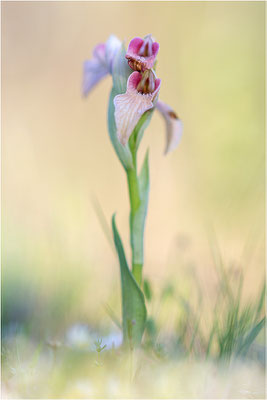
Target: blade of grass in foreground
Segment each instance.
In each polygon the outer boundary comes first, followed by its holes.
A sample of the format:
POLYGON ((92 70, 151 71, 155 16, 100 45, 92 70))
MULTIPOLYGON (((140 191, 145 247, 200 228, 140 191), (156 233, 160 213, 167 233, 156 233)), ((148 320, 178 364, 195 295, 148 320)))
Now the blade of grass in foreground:
POLYGON ((108 304, 103 304, 105 310, 115 325, 121 330, 122 330, 122 326, 119 319, 116 315, 115 313, 108 304))
POLYGON ((244 339, 240 344, 237 350, 236 355, 237 356, 246 356, 247 353, 251 345, 254 341, 264 326, 265 322, 265 316, 261 321, 252 328, 244 339))
POLYGON ((101 227, 106 238, 111 247, 113 252, 115 253, 114 245, 113 242, 112 238, 112 234, 110 230, 109 225, 106 218, 104 214, 101 206, 96 196, 92 195, 91 198, 91 202, 93 206, 95 212, 101 227))

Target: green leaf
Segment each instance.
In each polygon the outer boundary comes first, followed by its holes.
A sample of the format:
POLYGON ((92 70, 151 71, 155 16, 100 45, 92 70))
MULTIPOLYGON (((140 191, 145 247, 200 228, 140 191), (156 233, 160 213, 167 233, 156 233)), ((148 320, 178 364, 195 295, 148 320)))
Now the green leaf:
POLYGON ((114 114, 115 109, 113 101, 115 96, 126 92, 128 78, 132 71, 129 66, 125 58, 125 49, 123 44, 120 51, 117 54, 114 60, 113 65, 113 70, 112 74, 113 82, 113 87, 110 95, 108 109, 108 129, 110 138, 113 146, 117 154, 119 159, 126 170, 133 167, 133 161, 131 152, 128 143, 125 147, 120 143, 117 137, 117 131, 114 114))
POLYGON ((260 294, 258 302, 257 310, 255 318, 258 319, 264 308, 265 300, 265 292, 266 286, 265 288, 265 283, 264 281, 263 287, 260 294))
POLYGON ((125 57, 126 53, 124 44, 122 44, 121 49, 117 52, 115 57, 113 61, 112 73, 113 83, 113 87, 115 90, 117 94, 125 93, 126 91, 127 85, 127 81, 129 77, 133 71, 132 70, 129 66, 127 61, 125 57))
POLYGON ((136 152, 139 146, 145 130, 148 126, 151 120, 154 111, 154 107, 153 109, 149 110, 142 115, 135 128, 133 132, 134 135, 136 135, 136 152))
POLYGON ((133 264, 143 264, 143 255, 144 251, 143 248, 144 244, 143 241, 145 222, 146 218, 148 201, 149 191, 149 172, 148 155, 147 151, 145 158, 138 180, 139 191, 140 201, 140 205, 135 213, 132 218, 132 230, 133 234, 132 237, 133 259, 133 264))
POLYGON ((130 346, 139 345, 141 342, 145 327, 146 321, 146 310, 144 296, 140 288, 129 269, 120 237, 116 227, 115 219, 115 215, 112 216, 112 225, 114 240, 118 255, 120 264, 122 296, 123 333, 124 342, 130 346))
POLYGON ((144 293, 147 300, 149 303, 152 299, 152 292, 151 285, 148 279, 144 279, 143 286, 144 293))
POLYGON ((155 341, 156 337, 158 332, 155 320, 151 317, 147 319, 146 324, 146 333, 148 334, 149 338, 155 341))
POLYGON ((254 326, 249 332, 239 345, 237 351, 236 355, 239 356, 246 356, 247 353, 251 345, 254 341, 264 326, 265 322, 265 316, 261 321, 254 326))

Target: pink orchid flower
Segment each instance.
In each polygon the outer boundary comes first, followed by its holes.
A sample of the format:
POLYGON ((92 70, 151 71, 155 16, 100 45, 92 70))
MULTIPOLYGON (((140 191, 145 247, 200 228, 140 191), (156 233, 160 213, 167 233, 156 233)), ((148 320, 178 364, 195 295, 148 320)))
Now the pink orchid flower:
POLYGON ((131 40, 125 57, 127 58, 129 66, 134 70, 141 72, 142 71, 153 68, 159 48, 159 43, 153 41, 151 35, 147 35, 144 39, 137 37, 131 40))
POLYGON ((107 75, 112 72, 113 61, 115 56, 117 52, 121 47, 122 43, 115 35, 111 35, 106 43, 102 43, 96 46, 93 51, 93 56, 91 60, 87 60, 84 62, 83 83, 83 93, 86 97, 88 94, 99 81, 107 75))
POLYGON ((133 72, 129 77, 127 83, 127 88, 126 93, 117 95, 114 99, 115 113, 115 120, 117 128, 117 135, 121 144, 125 146, 128 142, 129 138, 140 118, 146 111, 153 108, 157 100, 161 82, 161 80, 156 78, 154 71, 148 70, 142 74, 137 71, 133 72))
POLYGON ((183 126, 182 122, 175 113, 170 106, 161 101, 157 101, 156 107, 160 112, 165 120, 166 126, 166 143, 165 154, 175 149, 178 145, 180 141, 182 136, 183 126))

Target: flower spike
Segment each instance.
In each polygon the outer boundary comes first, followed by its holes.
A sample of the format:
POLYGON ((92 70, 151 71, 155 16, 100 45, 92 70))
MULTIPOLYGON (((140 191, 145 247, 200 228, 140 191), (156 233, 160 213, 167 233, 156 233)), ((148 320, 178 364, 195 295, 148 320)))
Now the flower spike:
POLYGON ((175 149, 178 145, 180 141, 182 136, 183 126, 182 122, 175 113, 170 106, 165 103, 161 101, 157 101, 156 107, 160 112, 164 118, 165 119, 166 127, 166 143, 165 154, 166 154, 175 149))
POLYGON ((131 40, 125 57, 127 58, 129 66, 134 70, 141 72, 149 69, 153 68, 159 48, 159 44, 152 39, 151 35, 147 35, 144 39, 137 37, 131 40))
POLYGON ((125 146, 128 142, 129 138, 140 118, 145 112, 154 107, 157 100, 158 94, 160 87, 161 80, 156 78, 155 74, 152 70, 148 70, 143 75, 137 71, 133 72, 128 79, 126 93, 115 96, 114 100, 115 110, 115 120, 117 128, 117 133, 120 143, 125 146))
POLYGON ((106 43, 102 43, 96 46, 93 51, 93 56, 91 60, 87 60, 84 62, 83 81, 83 93, 86 97, 88 94, 99 81, 107 75, 112 72, 113 61, 115 56, 117 52, 121 46, 121 42, 115 35, 111 35, 106 43))

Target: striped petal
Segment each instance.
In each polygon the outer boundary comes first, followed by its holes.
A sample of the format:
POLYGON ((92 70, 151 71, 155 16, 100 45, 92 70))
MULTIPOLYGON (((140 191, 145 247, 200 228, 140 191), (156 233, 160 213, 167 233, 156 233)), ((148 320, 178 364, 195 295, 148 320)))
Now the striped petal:
POLYGON ((156 87, 154 93, 143 94, 139 93, 136 88, 141 79, 141 74, 137 71, 132 73, 128 79, 127 85, 127 89, 126 93, 115 96, 114 100, 115 110, 115 118, 117 130, 117 135, 119 140, 122 145, 126 145, 136 125, 143 114, 148 110, 154 107, 154 103, 153 102, 157 96, 160 86, 160 79, 156 79, 156 87))

